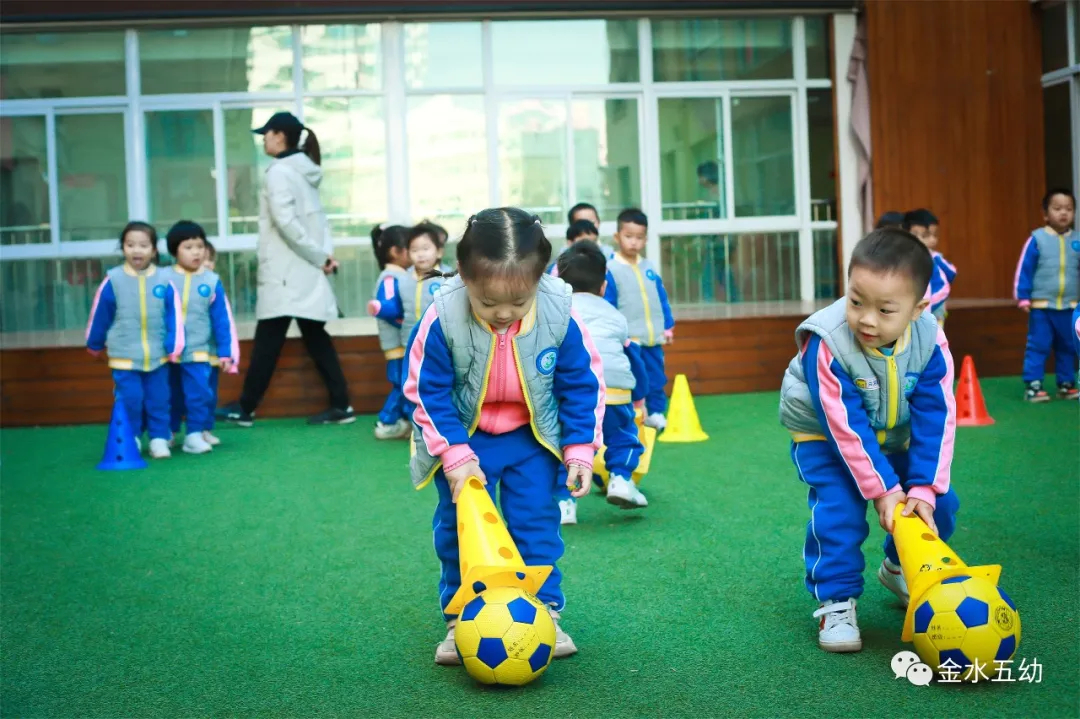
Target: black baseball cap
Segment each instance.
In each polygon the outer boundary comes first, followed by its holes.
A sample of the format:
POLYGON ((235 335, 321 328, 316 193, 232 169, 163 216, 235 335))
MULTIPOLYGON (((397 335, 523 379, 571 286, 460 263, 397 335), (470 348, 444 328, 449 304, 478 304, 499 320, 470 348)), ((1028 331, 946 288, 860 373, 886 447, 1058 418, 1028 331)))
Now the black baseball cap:
POLYGON ((293 130, 303 130, 304 126, 299 119, 289 112, 279 112, 271 116, 265 124, 259 128, 253 129, 253 133, 260 134, 265 134, 269 131, 286 132, 293 130))

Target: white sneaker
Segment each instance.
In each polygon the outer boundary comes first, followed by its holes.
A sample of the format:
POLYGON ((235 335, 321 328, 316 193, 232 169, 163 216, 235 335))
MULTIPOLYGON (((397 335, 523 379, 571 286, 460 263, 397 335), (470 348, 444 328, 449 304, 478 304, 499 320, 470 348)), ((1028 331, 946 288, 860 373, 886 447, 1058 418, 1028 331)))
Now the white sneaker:
POLYGON ((576 511, 577 503, 573 497, 567 499, 559 500, 558 504, 560 509, 561 517, 561 525, 577 525, 577 519, 576 511))
POLYGON ((624 509, 635 509, 647 507, 649 502, 632 481, 618 475, 609 475, 606 498, 608 502, 624 509))
POLYGON ((462 662, 456 648, 455 639, 455 630, 456 622, 448 624, 448 630, 445 639, 437 645, 435 656, 435 664, 446 666, 460 665, 462 662))
POLYGON ((400 419, 392 424, 385 424, 381 422, 377 422, 374 432, 375 439, 385 440, 402 439, 407 438, 411 434, 412 428, 411 423, 404 419, 400 419))
POLYGON ((816 618, 820 618, 819 627, 819 646, 826 651, 835 652, 856 652, 861 650, 862 646, 861 636, 857 623, 855 599, 850 599, 842 602, 828 601, 812 614, 816 618))
POLYGON ((644 420, 644 424, 649 427, 655 428, 658 431, 663 431, 666 427, 666 419, 662 413, 651 413, 644 420))
POLYGON ((906 608, 910 600, 910 596, 908 588, 900 567, 894 564, 886 557, 879 568, 877 575, 881 584, 894 593, 906 608))
POLYGON ((215 447, 221 444, 221 440, 209 431, 203 431, 202 436, 205 441, 212 447, 215 447))
POLYGON ((204 438, 202 432, 194 432, 186 435, 182 448, 185 453, 196 454, 202 454, 211 452, 213 448, 204 438))
POLYGON ((162 438, 154 438, 150 440, 149 447, 149 453, 151 458, 158 459, 171 458, 171 452, 166 439, 162 438))
POLYGON ((555 658, 563 658, 575 654, 578 650, 571 637, 562 630, 559 623, 561 616, 557 611, 549 608, 549 613, 555 626, 556 634, 556 641, 553 656, 555 658))

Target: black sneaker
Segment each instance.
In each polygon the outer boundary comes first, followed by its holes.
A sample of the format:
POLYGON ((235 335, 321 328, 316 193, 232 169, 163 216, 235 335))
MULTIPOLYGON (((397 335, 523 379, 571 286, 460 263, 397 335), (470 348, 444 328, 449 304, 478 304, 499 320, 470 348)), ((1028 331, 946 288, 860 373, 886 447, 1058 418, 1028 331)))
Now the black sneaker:
POLYGON ((345 409, 332 408, 309 418, 307 424, 312 425, 335 424, 348 424, 356 421, 356 414, 351 406, 345 409))
POLYGON ((1024 398, 1026 402, 1037 403, 1046 402, 1050 400, 1050 396, 1042 387, 1042 382, 1037 380, 1027 383, 1024 398))
POLYGON ((253 426, 254 418, 254 412, 248 413, 243 410, 239 402, 234 402, 219 408, 215 412, 215 416, 220 419, 232 422, 243 427, 249 427, 253 426))

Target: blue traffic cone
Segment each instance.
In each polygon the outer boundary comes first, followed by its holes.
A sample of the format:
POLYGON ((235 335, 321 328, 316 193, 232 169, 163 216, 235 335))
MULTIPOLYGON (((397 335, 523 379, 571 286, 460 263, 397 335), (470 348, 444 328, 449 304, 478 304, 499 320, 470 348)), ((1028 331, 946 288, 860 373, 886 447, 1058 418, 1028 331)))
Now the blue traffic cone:
POLYGON ((118 395, 114 399, 114 404, 107 441, 105 446, 102 460, 97 466, 97 470, 118 470, 143 469, 148 466, 146 461, 142 457, 136 441, 135 436, 123 405, 118 395))

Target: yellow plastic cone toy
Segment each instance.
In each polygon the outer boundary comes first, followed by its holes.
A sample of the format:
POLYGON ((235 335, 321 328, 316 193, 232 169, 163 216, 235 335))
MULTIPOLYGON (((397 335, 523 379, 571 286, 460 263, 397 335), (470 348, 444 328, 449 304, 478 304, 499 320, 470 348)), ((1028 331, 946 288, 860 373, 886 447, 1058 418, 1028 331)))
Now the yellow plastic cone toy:
POLYGON ((552 570, 550 565, 529 567, 525 565, 518 550, 483 483, 475 477, 470 477, 460 492, 457 503, 458 537, 462 584, 444 611, 449 614, 458 614, 469 601, 485 590, 494 587, 517 587, 533 595, 537 593, 552 570))
POLYGON ((667 427, 658 437, 659 442, 671 442, 688 443, 705 441, 709 439, 708 435, 703 431, 688 384, 685 374, 678 374, 675 379, 667 417, 667 427))
POLYGON ((998 586, 1001 570, 1001 565, 989 565, 970 567, 942 540, 933 533, 922 519, 917 516, 904 517, 901 513, 905 504, 898 504, 895 510, 893 538, 896 545, 904 578, 908 586, 910 598, 904 622, 901 640, 912 642, 914 625, 914 613, 925 595, 932 587, 949 578, 962 575, 982 577, 998 586))

